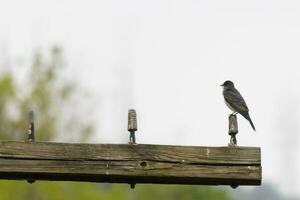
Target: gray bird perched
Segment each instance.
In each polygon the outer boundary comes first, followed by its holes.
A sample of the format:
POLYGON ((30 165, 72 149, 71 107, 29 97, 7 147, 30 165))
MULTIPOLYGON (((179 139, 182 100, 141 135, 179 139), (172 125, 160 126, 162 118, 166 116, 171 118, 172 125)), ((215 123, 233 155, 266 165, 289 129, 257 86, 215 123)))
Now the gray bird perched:
POLYGON ((254 131, 255 131, 255 127, 251 119, 249 114, 249 110, 247 106, 245 101, 239 92, 234 86, 234 83, 231 81, 227 80, 220 86, 223 86, 223 94, 226 105, 233 111, 233 114, 239 113, 240 114, 246 119, 249 121, 254 131))

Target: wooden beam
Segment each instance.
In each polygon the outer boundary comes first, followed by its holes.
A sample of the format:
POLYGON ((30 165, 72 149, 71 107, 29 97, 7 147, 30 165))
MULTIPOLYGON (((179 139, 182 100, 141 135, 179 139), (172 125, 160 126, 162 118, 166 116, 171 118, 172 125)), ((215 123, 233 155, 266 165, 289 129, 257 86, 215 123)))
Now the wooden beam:
POLYGON ((143 144, 134 145, 122 144, 86 144, 64 143, 52 143, 38 142, 34 143, 12 142, 0 142, 0 179, 22 179, 74 181, 133 183, 152 183, 175 184, 229 185, 261 185, 261 161, 260 148, 252 147, 208 147, 186 146, 153 145, 143 144))

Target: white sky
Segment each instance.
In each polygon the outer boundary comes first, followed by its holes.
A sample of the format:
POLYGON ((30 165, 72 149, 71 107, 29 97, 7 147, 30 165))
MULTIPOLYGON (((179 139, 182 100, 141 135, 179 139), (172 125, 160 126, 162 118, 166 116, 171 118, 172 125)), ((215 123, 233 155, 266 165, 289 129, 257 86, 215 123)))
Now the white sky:
MULTIPOLYGON (((20 60, 26 63, 36 48, 46 49, 55 44, 60 44, 64 47, 66 59, 69 67, 68 73, 84 87, 89 89, 98 100, 95 109, 98 122, 98 134, 93 142, 127 143, 126 125, 128 108, 137 109, 139 130, 136 141, 143 143, 221 146, 226 145, 229 139, 227 132, 227 119, 229 111, 224 105, 219 85, 227 79, 232 80, 245 98, 250 109, 250 114, 257 129, 255 134, 247 121, 239 117, 239 130, 238 141, 241 146, 262 146, 263 181, 271 181, 285 193, 300 196, 299 149, 299 94, 300 76, 299 70, 300 58, 300 1, 224 1, 220 0, 208 1, 157 1, 126 0, 100 1, 35 0, 19 1, 14 0, 6 1, 0 0, 0 45, 1 59, 8 55, 16 66, 20 60)), ((19 70, 25 65, 19 64, 19 70)))

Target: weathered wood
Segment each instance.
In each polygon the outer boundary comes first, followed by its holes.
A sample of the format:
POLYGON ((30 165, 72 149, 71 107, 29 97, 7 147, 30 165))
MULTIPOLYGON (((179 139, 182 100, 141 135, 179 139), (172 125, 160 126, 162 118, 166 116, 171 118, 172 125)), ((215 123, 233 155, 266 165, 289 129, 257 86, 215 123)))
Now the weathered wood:
POLYGON ((102 182, 139 183, 157 183, 180 184, 228 185, 261 185, 261 171, 260 148, 250 147, 238 147, 234 148, 222 147, 203 147, 156 145, 151 145, 141 144, 137 145, 117 144, 81 144, 59 143, 38 143, 33 144, 20 142, 0 142, 0 179, 24 179, 47 180, 79 181, 102 182))

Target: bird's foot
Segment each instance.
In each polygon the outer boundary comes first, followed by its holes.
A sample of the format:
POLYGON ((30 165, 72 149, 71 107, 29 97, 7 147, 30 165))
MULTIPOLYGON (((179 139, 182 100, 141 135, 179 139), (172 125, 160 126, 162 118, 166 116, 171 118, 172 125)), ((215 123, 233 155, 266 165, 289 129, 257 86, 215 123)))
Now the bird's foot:
POLYGON ((128 144, 132 145, 136 145, 138 144, 132 141, 129 141, 128 144))
POLYGON ((234 112, 228 115, 232 116, 233 115, 234 116, 238 114, 238 112, 234 112))

